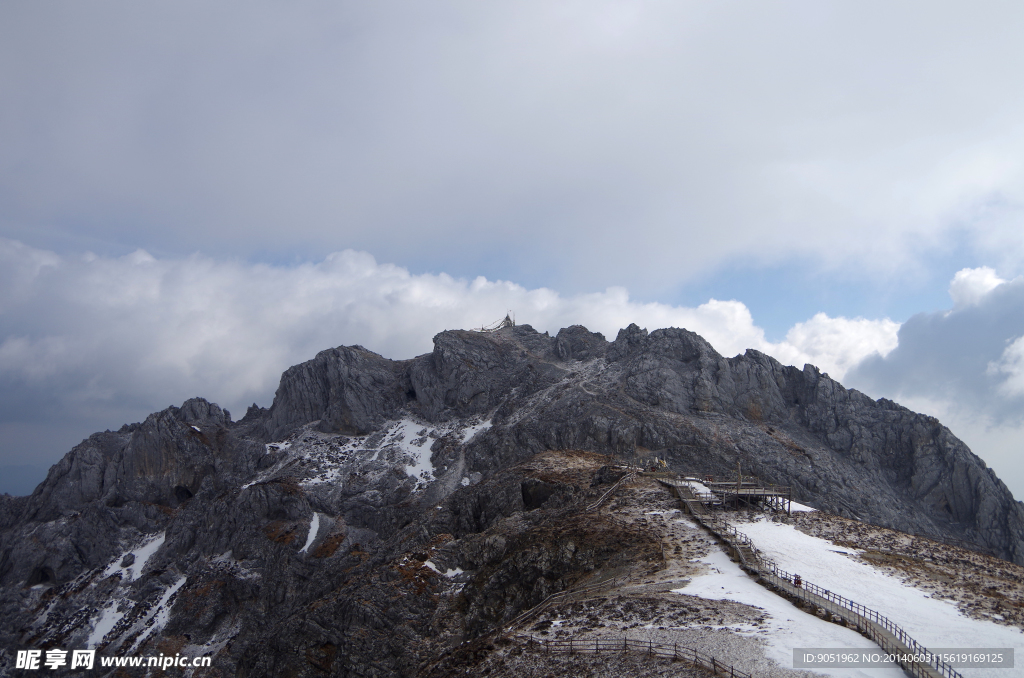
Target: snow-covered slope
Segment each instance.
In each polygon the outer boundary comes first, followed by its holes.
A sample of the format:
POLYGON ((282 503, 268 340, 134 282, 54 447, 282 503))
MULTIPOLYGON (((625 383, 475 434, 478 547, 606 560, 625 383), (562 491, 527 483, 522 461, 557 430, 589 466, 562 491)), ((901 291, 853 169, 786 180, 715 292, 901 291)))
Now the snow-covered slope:
MULTIPOLYGON (((735 522, 735 527, 747 535, 764 555, 775 560, 783 569, 800 575, 806 580, 875 610, 899 625, 920 643, 929 648, 1014 648, 1024 658, 1024 633, 1021 629, 967 616, 951 601, 937 598, 908 582, 858 559, 859 550, 837 545, 830 541, 803 533, 792 525, 763 520, 735 522)), ((957 669, 964 677, 993 678, 1021 676, 1021 669, 969 668, 957 669)), ((841 647, 833 644, 817 644, 801 641, 803 647, 841 647)), ((702 583, 699 590, 708 592, 710 584, 702 583)), ((862 638, 859 644, 850 647, 869 647, 862 638)), ((743 594, 737 594, 732 600, 740 600, 743 594)), ((686 588, 688 594, 698 589, 686 588)))
MULTIPOLYGON (((768 618, 761 627, 736 627, 735 633, 763 638, 766 642, 766 656, 785 667, 793 667, 793 648, 824 648, 847 649, 872 648, 872 643, 853 630, 829 622, 807 613, 757 583, 722 551, 718 549, 698 561, 708 566, 707 574, 696 577, 684 587, 673 590, 678 593, 714 600, 730 600, 762 609, 768 618)), ((825 675, 847 678, 903 678, 903 671, 897 668, 880 669, 831 668, 820 672, 825 675)))

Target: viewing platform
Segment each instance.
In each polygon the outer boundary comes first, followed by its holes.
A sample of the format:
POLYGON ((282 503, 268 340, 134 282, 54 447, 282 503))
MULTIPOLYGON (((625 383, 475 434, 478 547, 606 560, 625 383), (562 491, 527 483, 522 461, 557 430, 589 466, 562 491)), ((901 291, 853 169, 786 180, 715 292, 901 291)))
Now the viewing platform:
POLYGON ((701 503, 703 511, 727 509, 759 508, 791 514, 792 494, 791 487, 764 483, 752 476, 742 480, 726 481, 715 480, 713 476, 691 477, 660 480, 664 483, 678 488, 687 487, 692 498, 688 498, 687 503, 692 512, 695 507, 690 503, 701 503))

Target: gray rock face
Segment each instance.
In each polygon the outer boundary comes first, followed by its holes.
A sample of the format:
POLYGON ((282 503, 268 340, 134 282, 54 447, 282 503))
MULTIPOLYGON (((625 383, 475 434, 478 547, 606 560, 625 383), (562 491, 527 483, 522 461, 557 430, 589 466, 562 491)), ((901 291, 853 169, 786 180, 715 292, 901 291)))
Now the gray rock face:
MULTIPOLYGON (((251 407, 240 422, 212 403, 196 398, 115 432, 95 433, 67 454, 30 497, 0 497, 0 648, 95 645, 102 653, 213 653, 240 675, 411 675, 441 645, 488 630, 615 555, 616 544, 591 532, 560 532, 548 522, 601 490, 602 475, 573 480, 509 470, 547 450, 580 450, 641 462, 656 454, 677 471, 731 475, 739 462, 745 472, 794 488, 794 499, 831 512, 926 536, 964 540, 1024 564, 1024 507, 980 460, 936 420, 845 388, 811 366, 788 367, 757 351, 726 359, 699 336, 685 330, 624 328, 612 342, 577 325, 550 337, 524 325, 487 333, 448 330, 436 336, 432 353, 403 361, 388 360, 361 347, 333 348, 284 372, 272 408, 251 407), (462 580, 435 576, 426 562, 439 571, 465 569, 462 580)), ((641 534, 631 548, 646 554, 641 534)))
POLYGON ((1024 511, 990 469, 937 421, 884 400, 876 402, 856 391, 846 389, 812 366, 788 367, 755 350, 727 360, 694 332, 671 328, 650 333, 634 325, 621 330, 613 343, 579 326, 563 329, 553 339, 524 325, 491 333, 451 331, 437 335, 433 353, 408 361, 393 362, 359 348, 329 350, 285 373, 266 426, 272 439, 299 424, 319 419, 321 430, 363 434, 405 411, 431 422, 491 414, 494 426, 464 454, 469 470, 485 473, 544 449, 577 448, 629 456, 647 449, 683 468, 724 473, 737 462, 768 480, 796 487, 800 499, 829 510, 886 526, 933 536, 946 535, 972 542, 1017 562, 1024 562, 1024 511))
POLYGON ((265 429, 270 439, 279 439, 306 423, 319 420, 322 431, 360 435, 368 433, 379 427, 387 413, 395 411, 405 403, 405 395, 392 361, 359 347, 341 347, 320 352, 313 360, 290 368, 282 377, 265 429))

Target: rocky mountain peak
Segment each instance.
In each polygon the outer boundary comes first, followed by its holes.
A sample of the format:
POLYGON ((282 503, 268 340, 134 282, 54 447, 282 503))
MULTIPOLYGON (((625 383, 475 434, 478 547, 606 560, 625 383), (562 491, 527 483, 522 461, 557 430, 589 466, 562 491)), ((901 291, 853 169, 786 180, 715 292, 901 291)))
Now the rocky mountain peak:
MULTIPOLYGON (((373 626, 423 639, 430 633, 401 626, 400 615, 420 615, 403 607, 393 619, 358 602, 377 599, 390 582, 417 580, 403 568, 416 553, 431 553, 453 539, 462 544, 437 553, 434 568, 502 571, 515 580, 500 556, 510 546, 473 537, 499 524, 511 535, 551 511, 579 511, 591 484, 558 469, 582 458, 595 469, 614 460, 645 466, 656 455, 672 472, 728 475, 736 469, 793 489, 793 499, 833 514, 936 539, 954 539, 1024 564, 1024 508, 982 461, 937 420, 848 389, 812 366, 789 367, 756 350, 726 359, 699 335, 675 327, 647 332, 633 323, 611 342, 579 325, 560 330, 554 337, 523 324, 490 332, 451 330, 436 335, 432 352, 406 360, 390 360, 359 346, 331 348, 284 372, 270 409, 251 406, 239 422, 217 405, 197 397, 114 432, 95 433, 65 455, 31 496, 0 501, 0 604, 11 622, 0 635, 12 646, 28 642, 92 641, 113 649, 187 633, 184 646, 233 642, 263 657, 266 635, 332 594, 346 634, 373 626), (187 600, 169 620, 158 634, 146 610, 171 609, 175 594, 187 600), (94 639, 101 618, 122 624, 94 639), (32 621, 49 604, 53 628, 32 621), (101 607, 104 594, 126 601, 114 610, 101 607), (542 457, 554 466, 529 472, 542 457)), ((549 569, 562 587, 576 580, 573 568, 614 550, 604 541, 581 562, 563 553, 549 569)), ((540 583, 502 609, 510 614, 546 594, 540 583)), ((482 598, 466 607, 480 620, 502 617, 482 598)), ((631 541, 646 559, 653 552, 640 534, 631 541)), ((433 609, 426 598, 411 596, 402 605, 433 609)), ((498 585, 479 583, 480 596, 498 585)), ((391 664, 380 675, 399 675, 391 664)))

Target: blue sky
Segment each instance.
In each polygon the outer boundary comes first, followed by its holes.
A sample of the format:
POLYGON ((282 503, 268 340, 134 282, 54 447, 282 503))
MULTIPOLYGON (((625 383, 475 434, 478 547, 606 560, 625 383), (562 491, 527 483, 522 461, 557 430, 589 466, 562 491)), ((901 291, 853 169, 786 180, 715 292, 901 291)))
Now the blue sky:
POLYGON ((266 2, 144 4, 124 2, 7 4, 0 9, 0 456, 8 491, 20 492, 82 437, 200 394, 241 413, 249 402, 269 405, 280 371, 330 345, 361 343, 398 359, 428 350, 435 331, 490 322, 509 309, 543 331, 581 322, 610 335, 625 324, 688 326, 729 356, 752 346, 788 363, 812 362, 873 397, 889 397, 942 418, 1023 497, 1024 467, 1016 441, 1024 431, 1024 346, 1018 299, 1024 256, 1024 11, 1013 3, 836 3, 590 2, 310 2, 298 7, 266 2))

